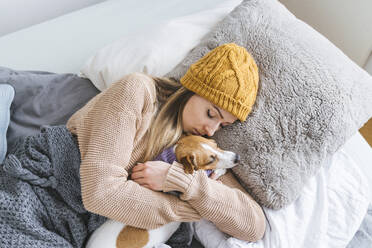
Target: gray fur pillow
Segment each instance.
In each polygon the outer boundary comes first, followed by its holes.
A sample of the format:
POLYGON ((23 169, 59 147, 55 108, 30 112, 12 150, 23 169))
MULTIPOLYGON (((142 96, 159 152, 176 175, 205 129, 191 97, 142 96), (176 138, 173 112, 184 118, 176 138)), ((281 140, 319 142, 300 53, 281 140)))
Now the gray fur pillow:
POLYGON ((309 26, 298 19, 276 0, 245 0, 237 7, 194 48, 180 64, 166 75, 178 79, 185 73, 189 66, 215 47, 225 43, 234 42, 247 48, 256 60, 260 73, 260 86, 254 110, 244 123, 237 123, 216 133, 215 137, 221 148, 235 151, 241 155, 242 163, 232 170, 243 185, 259 203, 269 208, 278 209, 294 201, 299 195, 304 185, 311 176, 315 175, 319 168, 331 158, 332 154, 372 116, 372 77, 353 62, 329 41, 309 26))

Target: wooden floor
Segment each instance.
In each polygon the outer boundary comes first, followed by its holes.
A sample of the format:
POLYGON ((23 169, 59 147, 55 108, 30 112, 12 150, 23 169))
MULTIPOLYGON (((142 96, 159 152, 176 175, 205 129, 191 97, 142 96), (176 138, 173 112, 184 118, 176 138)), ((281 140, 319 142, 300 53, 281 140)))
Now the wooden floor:
POLYGON ((371 147, 372 147, 372 118, 359 130, 362 136, 364 137, 371 147))

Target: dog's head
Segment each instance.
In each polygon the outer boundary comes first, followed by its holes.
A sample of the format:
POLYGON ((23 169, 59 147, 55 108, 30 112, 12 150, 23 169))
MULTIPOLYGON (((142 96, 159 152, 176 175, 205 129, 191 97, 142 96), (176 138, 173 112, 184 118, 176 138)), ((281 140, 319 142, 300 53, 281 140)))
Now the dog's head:
POLYGON ((185 173, 192 174, 196 170, 210 170, 231 168, 235 166, 239 161, 239 155, 236 154, 230 151, 224 151, 217 147, 217 143, 212 139, 208 139, 200 136, 192 135, 188 135, 180 138, 180 139, 174 147, 177 161, 184 165, 185 173))

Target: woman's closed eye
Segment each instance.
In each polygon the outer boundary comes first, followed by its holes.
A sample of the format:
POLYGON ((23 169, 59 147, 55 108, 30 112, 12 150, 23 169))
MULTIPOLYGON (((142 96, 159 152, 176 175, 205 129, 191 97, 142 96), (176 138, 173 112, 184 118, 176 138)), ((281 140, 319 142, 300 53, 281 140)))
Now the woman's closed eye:
MULTIPOLYGON (((209 118, 213 119, 215 116, 212 116, 211 113, 210 109, 208 109, 207 114, 209 118)), ((223 127, 228 126, 226 125, 220 124, 220 128, 225 128, 223 127)))
POLYGON ((213 118, 215 117, 211 115, 211 112, 209 108, 207 112, 208 117, 212 119, 213 118))
POLYGON ((207 164, 208 165, 209 164, 213 164, 211 163, 215 162, 216 158, 216 156, 210 156, 210 160, 211 159, 207 164))

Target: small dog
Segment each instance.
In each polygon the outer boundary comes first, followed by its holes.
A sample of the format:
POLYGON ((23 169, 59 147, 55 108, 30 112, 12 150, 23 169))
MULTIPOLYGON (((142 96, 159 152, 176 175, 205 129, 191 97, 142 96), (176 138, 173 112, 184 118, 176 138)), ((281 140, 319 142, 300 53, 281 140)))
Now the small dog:
POLYGON ((214 180, 226 173, 226 169, 231 168, 238 164, 240 160, 240 156, 234 152, 221 150, 213 139, 208 139, 200 136, 192 135, 188 135, 180 138, 180 139, 173 148, 178 162, 183 164, 185 173, 192 174, 196 170, 206 170, 208 174, 212 171, 214 175, 214 180))
MULTIPOLYGON (((212 178, 216 179, 226 173, 226 169, 234 167, 239 161, 239 155, 229 151, 225 151, 218 148, 217 144, 214 140, 205 138, 200 136, 190 135, 182 136, 174 146, 166 149, 153 160, 161 160, 172 164, 175 159, 184 166, 185 173, 191 174, 196 170, 205 170, 209 176, 213 172, 212 178)), ((181 222, 170 222, 156 229, 146 230, 135 228, 113 220, 107 220, 103 225, 93 232, 87 243, 87 248, 97 248, 101 247, 110 248, 150 248, 157 244, 165 243, 180 226, 181 222)))

